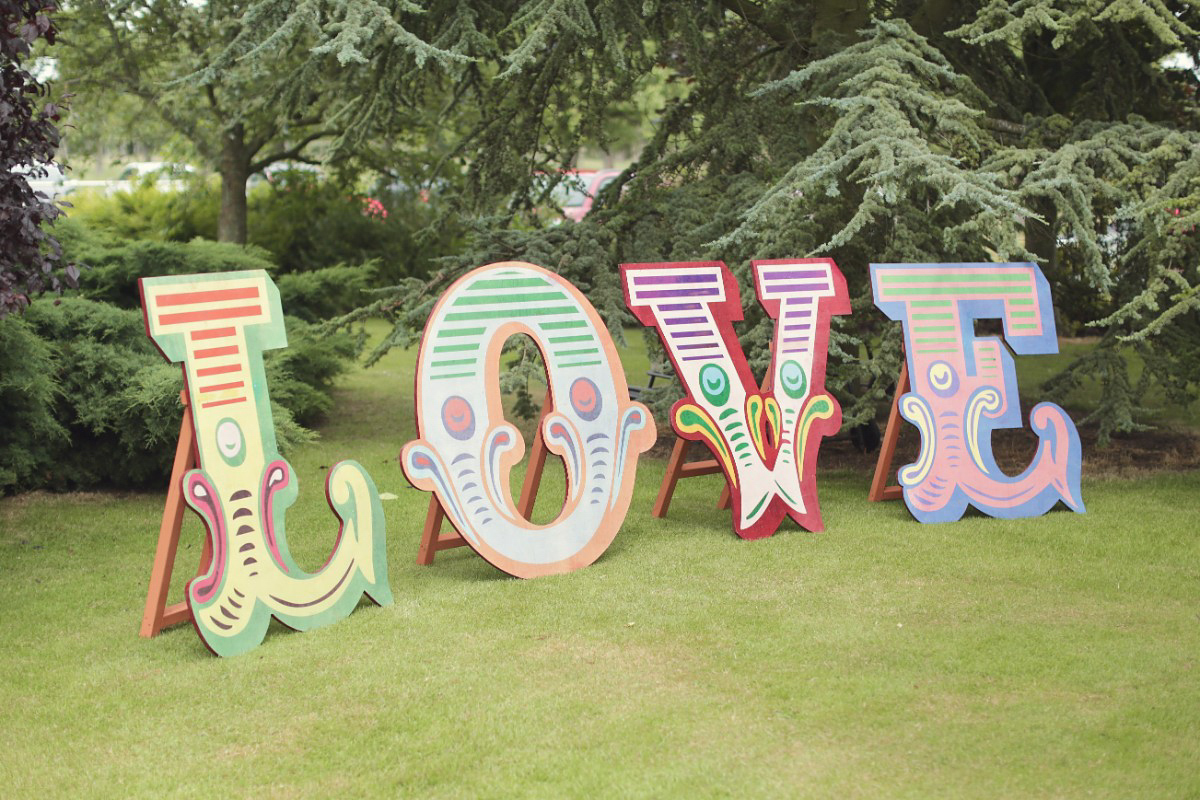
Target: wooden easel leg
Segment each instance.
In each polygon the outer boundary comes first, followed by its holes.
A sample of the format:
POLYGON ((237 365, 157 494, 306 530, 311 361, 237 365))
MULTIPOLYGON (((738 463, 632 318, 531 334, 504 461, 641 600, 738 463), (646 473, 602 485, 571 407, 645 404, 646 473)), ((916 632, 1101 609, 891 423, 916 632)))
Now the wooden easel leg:
POLYGON ((887 482, 891 472, 901 424, 899 409, 899 399, 910 390, 910 385, 906 359, 902 364, 885 431, 882 438, 880 452, 868 497, 869 501, 874 502, 896 499, 902 497, 902 488, 898 486, 888 486, 887 482))
MULTIPOLYGON (((160 527, 160 532, 139 636, 150 638, 165 628, 191 618, 190 611, 185 601, 167 608, 167 598, 178 546, 185 504, 183 496, 183 479, 186 472, 197 465, 197 453, 190 407, 185 396, 183 418, 160 527)), ((211 544, 206 535, 201 570, 206 570, 211 560, 211 544)))
POLYGON ((530 461, 523 481, 520 495, 517 505, 518 512, 528 520, 532 514, 545 465, 548 452, 542 432, 542 424, 551 407, 551 395, 548 388, 541 408, 542 412, 536 425, 535 437, 530 453, 530 461))
POLYGON ((659 518, 665 517, 667 513, 677 484, 690 442, 678 437, 675 442, 657 498, 652 511, 652 516, 659 518))
POLYGON ((716 507, 719 510, 728 510, 731 506, 731 490, 727 481, 723 488, 716 507))
POLYGON ((436 547, 437 541, 445 515, 441 505, 436 495, 431 493, 427 515, 420 542, 416 563, 422 566, 427 566, 433 563, 437 548, 436 547))

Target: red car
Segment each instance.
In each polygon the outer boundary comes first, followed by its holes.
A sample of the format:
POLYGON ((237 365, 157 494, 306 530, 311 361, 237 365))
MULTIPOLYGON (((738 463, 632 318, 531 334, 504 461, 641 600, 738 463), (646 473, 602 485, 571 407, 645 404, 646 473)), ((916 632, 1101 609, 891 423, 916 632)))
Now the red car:
POLYGON ((564 171, 564 179, 554 190, 553 197, 557 204, 561 206, 563 215, 570 220, 578 222, 590 212, 598 192, 618 177, 622 171, 617 169, 594 170, 564 171))

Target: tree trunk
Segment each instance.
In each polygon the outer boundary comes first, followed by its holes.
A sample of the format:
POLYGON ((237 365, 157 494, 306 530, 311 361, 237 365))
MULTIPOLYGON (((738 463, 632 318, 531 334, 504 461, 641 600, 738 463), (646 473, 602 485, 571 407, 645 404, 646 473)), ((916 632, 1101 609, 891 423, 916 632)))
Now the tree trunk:
POLYGON ((218 241, 245 244, 247 239, 247 213, 246 190, 250 155, 245 144, 243 126, 239 123, 226 133, 223 141, 220 171, 222 182, 221 203, 218 222, 218 241))

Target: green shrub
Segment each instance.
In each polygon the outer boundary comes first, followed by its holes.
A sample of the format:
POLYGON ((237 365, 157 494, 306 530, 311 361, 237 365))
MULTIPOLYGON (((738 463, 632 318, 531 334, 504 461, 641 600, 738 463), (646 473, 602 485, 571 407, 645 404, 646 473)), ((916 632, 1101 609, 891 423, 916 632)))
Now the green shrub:
MULTIPOLYGON (((339 265, 376 261, 374 276, 381 285, 393 285, 406 276, 424 277, 431 271, 433 260, 460 251, 464 235, 460 228, 440 220, 427 195, 412 191, 380 191, 373 198, 319 179, 310 173, 292 171, 274 183, 258 185, 248 193, 248 237, 250 245, 262 248, 281 274, 311 271, 339 265)), ((94 248, 106 249, 128 240, 163 243, 215 239, 220 199, 216 185, 197 179, 181 192, 161 192, 150 182, 110 195, 93 191, 72 195, 69 218, 75 225, 63 247, 72 257, 91 265, 86 257, 94 248), (105 235, 84 235, 79 227, 93 231, 105 231, 105 235)))
POLYGON ((69 198, 72 205, 67 216, 93 229, 106 231, 117 237, 136 240, 185 242, 197 238, 216 239, 220 197, 220 189, 216 182, 198 178, 189 180, 182 191, 161 191, 156 188, 152 179, 136 184, 128 191, 119 191, 109 195, 95 191, 86 191, 73 194, 69 198))
POLYGON ((367 290, 377 285, 378 264, 374 261, 369 261, 359 266, 338 265, 307 272, 280 275, 275 278, 285 313, 313 322, 344 314, 367 303, 371 298, 366 294, 367 290))
POLYGON ((91 267, 82 272, 79 283, 81 295, 90 299, 111 303, 126 309, 140 309, 140 296, 137 281, 139 277, 193 274, 260 269, 273 271, 274 267, 268 254, 258 249, 198 239, 185 243, 150 241, 124 241, 83 229, 76 223, 66 225, 64 250, 73 259, 91 267))
POLYGON ((0 496, 19 486, 29 485, 38 479, 38 473, 48 465, 57 451, 67 440, 67 433, 50 412, 57 393, 55 381, 55 362, 53 348, 35 334, 24 320, 13 314, 0 321, 0 408, 3 418, 0 428, 0 496))
MULTIPOLYGON (((0 433, 0 455, 6 468, 0 472, 0 491, 39 488, 62 490, 107 487, 162 487, 169 473, 182 417, 180 366, 166 363, 145 334, 141 312, 77 297, 57 303, 35 303, 21 320, 6 321, 0 328, 0 400, 8 423, 0 433)), ((310 423, 331 407, 329 388, 334 377, 346 368, 352 345, 348 336, 316 336, 313 327, 299 320, 288 319, 290 348, 266 352, 265 357, 277 438, 282 452, 313 437, 298 421, 310 423)))

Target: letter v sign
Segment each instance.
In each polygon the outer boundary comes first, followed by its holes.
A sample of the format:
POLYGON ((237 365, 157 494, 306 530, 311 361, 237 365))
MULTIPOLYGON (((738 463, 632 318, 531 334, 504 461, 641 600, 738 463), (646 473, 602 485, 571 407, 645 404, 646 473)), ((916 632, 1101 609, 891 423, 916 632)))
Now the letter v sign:
POLYGON ((830 316, 851 312, 844 278, 831 258, 755 261, 752 265, 759 301, 776 322, 770 369, 763 389, 758 388, 731 324, 743 318, 737 279, 722 262, 621 264, 626 303, 644 325, 656 327, 687 394, 671 409, 671 422, 678 436, 705 443, 720 463, 731 490, 734 530, 741 538, 754 539, 772 535, 786 514, 807 530, 823 530, 816 489, 815 464, 820 438, 840 429, 841 407, 824 389, 830 316))

